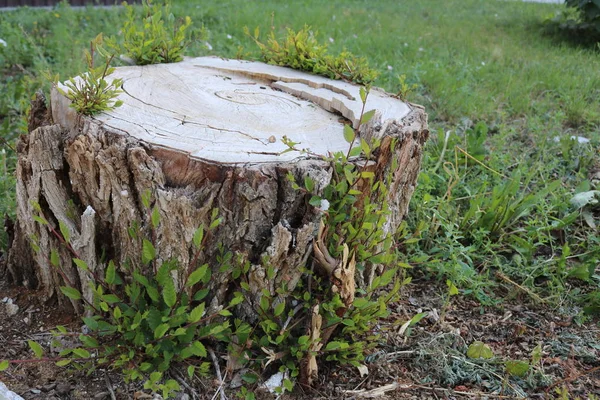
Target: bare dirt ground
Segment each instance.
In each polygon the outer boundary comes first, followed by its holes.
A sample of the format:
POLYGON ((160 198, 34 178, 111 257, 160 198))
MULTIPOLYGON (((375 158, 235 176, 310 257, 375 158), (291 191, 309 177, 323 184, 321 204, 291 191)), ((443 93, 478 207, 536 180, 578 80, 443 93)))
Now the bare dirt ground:
MULTIPOLYGON (((361 377, 358 369, 325 364, 321 366, 319 382, 314 389, 299 388, 294 395, 283 395, 282 399, 348 399, 357 398, 422 399, 460 399, 531 398, 592 399, 600 395, 600 329, 596 320, 578 324, 572 316, 529 304, 527 298, 517 295, 497 307, 484 307, 469 298, 454 296, 445 306, 441 295, 446 289, 429 281, 413 282, 406 289, 400 302, 391 305, 393 314, 380 325, 382 339, 376 350, 367 357, 368 375, 361 377), (507 359, 530 361, 532 352, 539 343, 542 349, 541 358, 524 378, 512 377, 505 372, 504 363, 507 359), (465 356, 468 346, 476 340, 491 346, 495 357, 488 360, 471 359, 465 356), (428 312, 428 316, 402 333, 402 324, 419 312, 428 312)), ((7 317, 5 303, 0 304, 0 359, 17 360, 6 372, 0 372, 0 380, 25 399, 158 399, 142 389, 139 383, 124 384, 117 371, 99 370, 87 377, 86 372, 58 367, 52 362, 35 361, 26 340, 34 340, 43 345, 48 358, 57 357, 50 347, 51 331, 56 325, 62 325, 75 332, 82 326, 79 320, 56 307, 39 303, 35 292, 17 288, 10 288, 0 282, 0 298, 12 298, 19 307, 19 313, 7 317)), ((186 392, 179 394, 178 399, 214 399, 219 384, 214 377, 183 382, 184 373, 173 371, 170 375, 181 382, 186 392)), ((273 399, 274 396, 256 387, 257 398, 273 399)), ((236 399, 236 390, 227 389, 227 398, 236 399)))

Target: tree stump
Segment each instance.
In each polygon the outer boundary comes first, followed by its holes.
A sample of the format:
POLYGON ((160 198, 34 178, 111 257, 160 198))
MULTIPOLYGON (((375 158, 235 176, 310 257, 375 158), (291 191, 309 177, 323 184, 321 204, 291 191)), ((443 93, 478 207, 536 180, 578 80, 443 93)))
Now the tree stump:
MULTIPOLYGON (((141 198, 149 192, 151 205, 160 212, 160 223, 155 232, 156 253, 160 260, 175 259, 184 271, 192 260, 192 238, 199 225, 209 225, 212 211, 216 207, 223 222, 206 240, 202 256, 206 261, 215 260, 222 248, 243 255, 252 265, 250 272, 251 292, 257 296, 265 288, 272 293, 285 282, 291 290, 302 276, 301 268, 310 260, 323 211, 308 204, 308 194, 292 188, 288 172, 301 183, 307 175, 315 181, 317 193, 327 186, 332 176, 330 164, 318 156, 349 149, 343 135, 343 125, 349 123, 358 128, 362 108, 359 86, 261 63, 207 57, 186 60, 180 63, 117 68, 112 76, 123 79, 122 107, 94 117, 77 116, 66 98, 53 89, 50 118, 39 100, 33 105, 30 132, 19 141, 16 236, 30 240, 14 240, 7 264, 13 282, 41 289, 46 299, 65 300, 58 288, 65 283, 48 259, 52 249, 57 249, 61 260, 68 262, 69 254, 49 231, 34 220, 37 204, 50 225, 58 229, 59 221, 69 228, 73 250, 101 277, 110 258, 122 266, 127 260, 140 260, 141 242, 129 238, 131 226, 148 234, 151 220, 141 198), (287 152, 281 140, 284 135, 311 153, 287 152), (275 279, 268 279, 260 261, 266 255, 275 269, 275 279), (40 249, 32 252, 30 242, 40 249)), ((371 89, 365 110, 377 109, 375 116, 360 128, 359 135, 369 141, 381 138, 382 146, 373 165, 377 171, 394 174, 388 200, 392 213, 385 229, 394 232, 405 215, 414 190, 422 156, 422 148, 428 136, 426 116, 421 106, 406 103, 378 89, 371 89), (393 138, 397 141, 393 154, 385 150, 393 138)), ((231 297, 231 271, 222 271, 215 265, 210 283, 210 307, 217 309, 231 297)), ((82 289, 84 297, 91 297, 86 273, 67 265, 68 278, 82 289)), ((356 280, 364 286, 369 281, 363 275, 356 280)))

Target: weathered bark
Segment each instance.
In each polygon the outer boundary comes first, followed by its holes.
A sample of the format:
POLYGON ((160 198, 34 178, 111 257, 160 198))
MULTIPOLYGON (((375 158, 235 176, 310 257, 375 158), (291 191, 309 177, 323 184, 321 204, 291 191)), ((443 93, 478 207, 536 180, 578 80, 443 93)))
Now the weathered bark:
MULTIPOLYGON (((40 116, 19 145, 16 233, 26 240, 15 240, 9 254, 9 268, 15 281, 41 287, 46 298, 57 297, 64 278, 49 264, 50 249, 59 249, 61 260, 67 264, 69 253, 47 229, 34 221, 36 203, 51 226, 58 230, 58 220, 70 228, 73 251, 101 276, 109 258, 121 264, 141 259, 141 239, 132 239, 128 231, 136 220, 140 232, 150 235, 150 216, 140 199, 149 192, 152 206, 157 208, 161 217, 153 237, 159 261, 176 259, 184 272, 193 259, 192 237, 199 224, 209 225, 213 208, 218 208, 222 223, 206 240, 201 259, 213 262, 210 308, 215 309, 227 302, 232 282, 231 271, 221 271, 215 261, 222 248, 243 255, 252 265, 249 278, 253 295, 239 313, 251 319, 253 302, 257 301, 263 288, 273 293, 284 284, 292 290, 302 275, 300 267, 308 263, 323 211, 309 205, 307 194, 293 189, 286 175, 291 172, 300 183, 309 175, 320 191, 331 181, 330 165, 315 155, 347 149, 339 113, 357 128, 362 107, 357 86, 263 64, 200 57, 177 64, 119 68, 115 75, 124 79, 121 108, 95 117, 81 117, 68 108, 68 100, 54 90, 52 97, 52 125, 40 116), (293 152, 280 153, 287 148, 279 140, 285 135, 311 151, 310 155, 293 152), (261 261, 266 256, 275 270, 275 279, 268 279, 261 261), (25 254, 32 256, 33 264, 21 262, 25 254), (40 250, 33 253, 27 242, 33 242, 40 250)), ((404 103, 374 88, 365 108, 378 110, 374 118, 360 129, 361 138, 382 140, 382 149, 370 167, 380 177, 394 174, 388 200, 392 214, 385 228, 392 233, 405 215, 416 181, 427 131, 426 115, 421 107, 404 103), (394 138, 398 142, 391 153, 389 144, 394 138)), ((67 278, 90 297, 86 274, 64 263, 67 278)), ((357 280, 362 286, 377 272, 373 268, 357 280)), ((41 102, 35 103, 32 115, 45 116, 41 102)))

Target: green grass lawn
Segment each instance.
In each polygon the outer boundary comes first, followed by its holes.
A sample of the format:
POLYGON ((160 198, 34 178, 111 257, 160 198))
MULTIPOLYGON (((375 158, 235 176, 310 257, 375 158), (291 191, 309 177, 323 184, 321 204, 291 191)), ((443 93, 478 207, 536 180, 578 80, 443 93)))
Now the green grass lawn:
MULTIPOLYGON (((286 28, 299 29, 308 23, 333 52, 345 49, 366 57, 381 74, 375 84, 396 93, 399 75, 405 74, 407 83, 418 85, 408 100, 425 105, 430 117, 431 136, 418 187, 413 200, 407 231, 421 239, 403 247, 407 260, 421 276, 453 281, 465 294, 471 294, 485 304, 494 303, 523 286, 532 300, 544 302, 553 307, 579 307, 571 312, 587 319, 580 307, 592 312, 600 307, 600 276, 596 271, 600 249, 600 237, 593 225, 599 218, 590 205, 578 210, 569 203, 575 193, 593 189, 592 173, 600 168, 597 148, 600 140, 600 56, 597 50, 579 48, 546 33, 542 22, 561 6, 492 0, 354 1, 224 1, 208 0, 200 2, 175 2, 174 11, 179 18, 189 14, 193 21, 193 36, 200 37, 203 26, 209 32, 208 43, 194 39, 186 52, 190 57, 211 54, 227 57, 259 58, 259 54, 251 39, 242 34, 244 26, 259 27, 264 36, 272 27, 282 35, 286 28), (590 143, 578 144, 570 136, 590 138, 590 143)), ((24 118, 29 100, 37 89, 49 90, 48 75, 58 73, 63 80, 84 70, 83 50, 97 34, 116 35, 126 14, 122 8, 73 10, 63 5, 51 11, 24 8, 17 11, 0 13, 0 38, 8 42, 5 48, 0 43, 0 137, 7 141, 0 153, 0 213, 14 214, 14 148, 18 135, 26 133, 24 118)))

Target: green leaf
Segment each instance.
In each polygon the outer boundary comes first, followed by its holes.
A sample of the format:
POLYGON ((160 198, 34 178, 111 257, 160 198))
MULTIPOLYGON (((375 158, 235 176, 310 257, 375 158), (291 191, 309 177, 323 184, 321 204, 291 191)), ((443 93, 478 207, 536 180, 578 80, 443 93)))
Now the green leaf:
POLYGON ((121 300, 117 295, 113 294, 106 294, 101 296, 102 300, 109 304, 113 304, 121 302, 121 300))
POLYGON ((292 391, 294 387, 294 383, 290 380, 288 379, 284 379, 283 384, 284 388, 289 392, 293 392, 292 391))
POLYGON ((371 110, 369 111, 364 113, 361 119, 361 124, 365 124, 369 122, 373 117, 375 114, 376 110, 371 110))
POLYGON ((47 220, 39 216, 34 215, 33 218, 34 220, 42 225, 48 225, 48 224, 47 220))
POLYGON ((0 372, 3 371, 7 370, 9 366, 9 361, 7 360, 1 360, 0 363, 0 372))
POLYGON ((341 322, 342 324, 346 326, 353 327, 357 324, 355 322, 353 319, 343 319, 341 322))
POLYGON ((474 359, 480 358, 485 359, 491 359, 494 355, 490 347, 486 344, 480 341, 477 341, 472 343, 469 347, 467 351, 467 357, 474 359))
POLYGON ((99 345, 98 341, 93 337, 88 335, 84 335, 82 334, 78 336, 80 340, 84 345, 85 346, 89 348, 97 348, 99 345))
POLYGON ((72 360, 70 359, 62 359, 64 360, 57 361, 56 364, 57 366, 62 367, 66 366, 70 364, 72 360))
POLYGON ((189 365, 191 366, 188 366, 187 371, 188 377, 192 378, 194 376, 195 372, 195 367, 193 365, 189 365))
POLYGON ((195 307, 190 313, 188 317, 188 322, 193 323, 199 322, 204 313, 205 309, 205 303, 201 303, 201 304, 195 307))
POLYGON ((63 221, 59 220, 59 228, 62 236, 66 243, 70 243, 70 231, 66 224, 63 221))
POLYGON ((528 362, 517 360, 510 360, 505 363, 507 373, 513 376, 522 377, 526 375, 530 367, 528 362))
POLYGON ((354 140, 356 136, 356 134, 353 128, 349 125, 344 125, 344 131, 343 129, 344 139, 349 143, 353 143, 354 140))
POLYGON ((158 209, 159 208, 155 206, 152 211, 151 217, 151 221, 153 228, 157 228, 159 224, 160 220, 160 214, 158 209))
POLYGON ((115 279, 116 271, 114 261, 110 260, 108 266, 106 270, 105 279, 106 283, 110 285, 114 283, 115 279))
POLYGON ((175 287, 173 280, 171 276, 169 276, 164 283, 162 294, 166 305, 171 308, 175 305, 177 298, 175 287))
POLYGON ((314 181, 309 176, 305 176, 304 178, 304 182, 305 188, 308 192, 312 192, 314 189, 314 181))
POLYGON ((50 261, 51 265, 55 267, 59 267, 60 261, 60 259, 58 253, 55 249, 52 249, 51 252, 50 257, 50 261))
POLYGON ((80 358, 90 358, 90 352, 84 349, 80 348, 76 348, 71 352, 80 358))
POLYGON ((207 356, 207 352, 205 347, 200 341, 196 341, 192 343, 192 347, 195 355, 199 357, 205 357, 207 356))
POLYGON ((429 314, 426 312, 422 312, 424 313, 419 313, 413 316, 410 321, 410 326, 414 326, 415 325, 421 320, 429 314))
POLYGON ((244 296, 240 293, 235 291, 233 299, 230 301, 229 306, 229 307, 233 307, 243 302, 244 300, 244 296))
POLYGON ((359 90, 361 101, 363 104, 366 103, 367 95, 368 93, 364 86, 361 86, 359 90))
POLYGON ((37 342, 30 340, 27 341, 30 348, 33 352, 37 358, 42 358, 44 352, 42 348, 37 342))
POLYGON ((154 330, 154 339, 159 339, 163 337, 168 330, 169 329, 169 325, 165 323, 164 323, 160 325, 154 330))
POLYGON ((146 239, 143 239, 142 252, 142 262, 143 264, 147 264, 153 260, 154 260, 156 255, 156 251, 152 243, 146 239))
POLYGON ((281 315, 285 309, 285 302, 282 301, 274 307, 274 315, 277 316, 281 315))
POLYGON ((219 312, 219 315, 226 317, 231 316, 232 314, 229 310, 225 309, 224 309, 219 312))
POLYGON ((60 289, 63 294, 69 298, 75 300, 80 300, 81 298, 81 293, 76 289, 71 287, 61 286, 60 289))
POLYGON ((199 249, 202 243, 204 235, 204 226, 200 225, 196 230, 193 237, 193 242, 195 249, 199 249))
POLYGON ((459 294, 459 291, 452 281, 448 280, 447 279, 446 283, 449 289, 448 288, 448 292, 449 296, 451 296, 459 294))
POLYGON ((209 271, 208 266, 208 264, 205 264, 200 267, 190 274, 186 283, 187 288, 188 287, 192 287, 193 286, 200 281, 205 279, 206 276, 209 271))
POLYGON ((533 365, 537 365, 541 360, 542 356, 542 346, 540 342, 532 351, 531 356, 531 362, 533 365))
POLYGON ((89 317, 84 317, 82 319, 85 325, 92 331, 96 331, 98 328, 98 323, 95 318, 89 317))
POLYGON ((73 262, 75 263, 78 268, 84 271, 88 271, 89 270, 88 266, 86 262, 82 260, 77 258, 73 258, 73 262))

